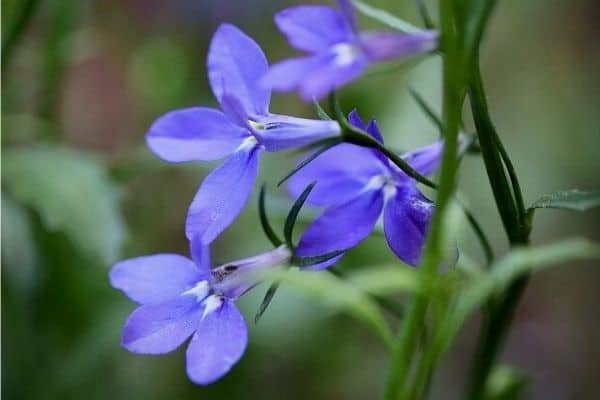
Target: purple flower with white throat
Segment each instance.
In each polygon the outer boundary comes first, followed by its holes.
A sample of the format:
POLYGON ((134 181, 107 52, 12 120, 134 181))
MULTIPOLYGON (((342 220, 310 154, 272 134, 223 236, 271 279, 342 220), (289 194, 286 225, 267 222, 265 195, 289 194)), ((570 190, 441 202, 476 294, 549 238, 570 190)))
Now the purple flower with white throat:
POLYGON ((413 32, 375 31, 357 32, 355 17, 352 6, 348 0, 339 0, 339 9, 323 5, 298 6, 286 9, 276 14, 275 21, 279 29, 287 38, 292 47, 309 53, 307 57, 292 58, 273 65, 263 80, 263 84, 279 91, 288 91, 298 89, 302 98, 308 100, 321 97, 355 79, 371 64, 430 51, 436 48, 438 40, 438 32, 431 30, 424 30, 413 32))
POLYGON ((233 262, 211 269, 210 257, 208 247, 196 240, 192 245, 193 261, 177 254, 158 254, 130 259, 117 263, 110 272, 110 282, 113 287, 121 290, 131 299, 141 305, 127 318, 122 335, 122 346, 132 352, 142 354, 163 354, 173 351, 191 336, 191 340, 186 352, 186 368, 189 379, 198 384, 204 385, 214 382, 226 374, 241 357, 247 345, 247 326, 234 301, 257 283, 257 270, 288 264, 292 253, 284 246, 257 256, 233 262))
MULTIPOLYGON (((309 226, 302 236, 296 250, 296 256, 314 256, 352 248, 369 235, 383 213, 383 226, 388 245, 399 258, 410 265, 418 265, 424 244, 430 219, 434 210, 434 204, 421 193, 414 181, 377 150, 349 144, 341 144, 323 153, 293 176, 288 183, 288 190, 295 198, 311 182, 317 182, 306 203, 325 208, 324 212, 309 226)), ((431 175, 439 167, 443 146, 442 140, 403 155, 404 160, 422 175, 431 175)), ((348 117, 351 124, 366 131, 378 141, 384 142, 374 119, 366 126, 355 110, 348 117)), ((337 262, 343 255, 312 267, 318 269, 325 268, 337 262)))
POLYGON ((233 222, 247 202, 258 172, 258 156, 263 150, 276 151, 305 145, 319 139, 339 134, 340 128, 337 122, 307 119, 269 113, 269 106, 271 91, 259 85, 259 80, 268 70, 267 59, 257 43, 237 28, 227 23, 218 28, 211 41, 207 62, 209 80, 213 93, 220 104, 221 110, 203 107, 193 107, 172 111, 158 118, 151 127, 147 135, 147 143, 152 152, 164 160, 170 162, 203 161, 215 160, 228 156, 226 160, 206 177, 194 198, 188 212, 185 231, 188 239, 199 236, 204 243, 210 243, 233 222))

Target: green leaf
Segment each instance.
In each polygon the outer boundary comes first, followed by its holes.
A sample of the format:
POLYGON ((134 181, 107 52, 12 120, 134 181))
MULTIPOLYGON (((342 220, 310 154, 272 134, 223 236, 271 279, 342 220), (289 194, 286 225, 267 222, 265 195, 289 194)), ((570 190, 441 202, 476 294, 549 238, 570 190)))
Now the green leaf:
POLYGON ((266 211, 265 199, 266 191, 266 185, 262 184, 259 196, 259 217, 262 229, 265 234, 274 247, 280 246, 283 242, 278 236, 273 229, 268 219, 266 211))
POLYGON ((254 319, 255 324, 259 322, 260 319, 268 307, 272 300, 279 287, 280 282, 274 282, 268 289, 258 309, 254 319))
POLYGON ((364 15, 377 21, 394 29, 408 33, 421 31, 421 29, 401 19, 382 9, 374 7, 359 0, 351 0, 357 10, 364 15))
POLYGON ((457 332, 464 321, 474 310, 482 305, 496 293, 505 289, 511 282, 527 273, 531 273, 567 262, 585 259, 600 259, 600 245, 581 238, 576 238, 542 246, 514 249, 500 260, 491 266, 489 272, 470 276, 477 277, 466 284, 453 312, 449 315, 440 329, 442 342, 440 348, 445 349, 457 332))
POLYGON ((534 202, 528 209, 531 210, 541 208, 547 208, 564 209, 578 211, 585 211, 591 208, 600 206, 600 190, 588 191, 584 191, 576 189, 570 190, 563 190, 544 195, 534 202))
POLYGON ((326 304, 343 310, 350 315, 360 320, 375 331, 382 339, 386 345, 391 346, 392 338, 390 330, 379 307, 369 296, 353 285, 345 282, 326 271, 316 272, 301 271, 296 269, 286 270, 280 269, 266 272, 266 277, 282 283, 320 304, 326 304))
POLYGON ((371 294, 378 295, 384 295, 420 292, 423 286, 416 270, 412 268, 403 266, 396 264, 386 266, 376 266, 348 275, 349 282, 360 289, 371 294))
POLYGON ((530 381, 528 377, 521 371, 516 368, 506 365, 498 365, 492 372, 486 385, 485 391, 484 400, 518 400, 525 399, 525 391, 530 381))
POLYGON ((277 183, 278 188, 290 178, 323 153, 336 146, 339 144, 343 143, 343 139, 339 138, 331 138, 329 139, 325 139, 321 144, 323 146, 318 148, 294 167, 290 172, 277 183))
POLYGON ((125 228, 119 210, 119 202, 117 190, 109 179, 103 166, 95 159, 80 152, 56 147, 46 146, 34 148, 16 148, 4 150, 2 175, 6 188, 16 200, 30 207, 38 213, 46 227, 52 231, 62 231, 85 253, 91 256, 100 258, 104 263, 111 263, 117 259, 125 236, 125 228))
POLYGON ((320 104, 317 99, 313 99, 313 104, 315 108, 315 110, 319 118, 323 120, 332 120, 332 119, 323 108, 320 104))
POLYGON ((300 268, 303 268, 311 266, 322 263, 338 256, 346 252, 348 250, 342 249, 336 250, 320 255, 312 256, 294 256, 291 261, 292 265, 296 266, 300 268))
POLYGON ((284 225, 284 237, 288 248, 293 249, 296 247, 293 244, 293 232, 296 221, 304 203, 308 197, 317 182, 313 182, 308 185, 296 200, 292 206, 286 218, 284 225))

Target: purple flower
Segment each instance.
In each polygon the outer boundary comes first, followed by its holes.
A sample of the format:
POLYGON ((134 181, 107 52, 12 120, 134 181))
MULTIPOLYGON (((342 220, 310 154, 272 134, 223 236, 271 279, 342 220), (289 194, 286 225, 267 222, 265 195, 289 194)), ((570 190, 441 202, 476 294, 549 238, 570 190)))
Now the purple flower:
POLYGON ((433 50, 437 46, 438 32, 427 30, 409 33, 386 31, 377 31, 357 32, 352 6, 347 0, 340 0, 340 11, 325 5, 299 6, 286 9, 276 14, 275 21, 279 29, 287 38, 290 44, 296 49, 310 53, 308 56, 286 60, 272 66, 262 83, 279 91, 287 91, 298 89, 302 98, 308 100, 321 97, 329 92, 346 84, 361 74, 370 64, 433 50))
POLYGON ((147 143, 152 152, 167 162, 204 161, 229 157, 206 177, 191 204, 186 223, 186 234, 189 240, 197 236, 205 243, 210 243, 232 223, 246 203, 250 194, 258 172, 258 156, 263 150, 274 151, 300 146, 325 137, 336 135, 341 131, 337 122, 306 119, 274 114, 268 111, 271 91, 259 85, 259 79, 267 72, 268 66, 266 57, 256 42, 232 25, 222 24, 211 40, 207 63, 209 82, 222 110, 202 107, 194 107, 172 111, 155 120, 147 135, 147 143))
POLYGON ((192 245, 193 261, 177 254, 160 254, 135 258, 117 263, 110 272, 111 286, 121 290, 131 299, 141 305, 127 318, 122 335, 122 346, 132 352, 142 354, 163 354, 173 351, 191 336, 191 340, 186 352, 186 368, 189 379, 198 384, 204 385, 214 382, 227 373, 243 354, 247 343, 247 326, 234 301, 257 283, 255 272, 261 268, 268 268, 288 263, 292 253, 284 246, 252 258, 232 262, 211 270, 209 249, 199 241, 192 245))
MULTIPOLYGON (((418 264, 426 237, 428 225, 435 205, 420 192, 415 182, 377 150, 348 144, 341 144, 323 153, 292 177, 288 185, 289 193, 295 197, 311 182, 317 182, 307 201, 312 205, 326 207, 324 211, 307 229, 301 238, 296 251, 297 256, 314 256, 351 248, 367 237, 375 226, 383 211, 383 225, 388 245, 399 258, 410 265, 418 264)), ((443 146, 442 140, 403 155, 405 160, 422 175, 431 175, 439 165, 443 146)), ((349 122, 366 131, 379 141, 384 142, 374 119, 366 126, 354 110, 349 116, 349 122)), ((339 260, 341 256, 314 266, 314 269, 326 268, 339 260)))

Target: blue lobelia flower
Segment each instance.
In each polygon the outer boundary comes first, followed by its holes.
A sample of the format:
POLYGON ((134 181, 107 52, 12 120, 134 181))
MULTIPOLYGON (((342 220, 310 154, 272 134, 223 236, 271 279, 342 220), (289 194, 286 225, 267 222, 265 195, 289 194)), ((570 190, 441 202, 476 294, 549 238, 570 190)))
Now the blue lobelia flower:
MULTIPOLYGON (((381 153, 374 149, 347 144, 341 144, 323 153, 293 176, 288 183, 288 190, 295 198, 311 182, 317 182, 307 201, 311 205, 326 207, 324 211, 307 229, 302 236, 296 250, 297 256, 314 256, 351 248, 367 237, 374 228, 383 211, 383 226, 388 245, 399 258, 410 265, 418 264, 426 237, 428 225, 435 205, 419 191, 415 181, 393 164, 381 153)), ((431 175, 439 165, 443 147, 442 140, 403 155, 405 160, 422 175, 431 175)), ((353 125, 366 131, 379 141, 384 142, 374 119, 366 126, 355 110, 349 114, 349 120, 353 125)), ((339 260, 341 255, 311 268, 316 269, 326 268, 339 260)))
POLYGON ((203 385, 214 382, 226 374, 241 357, 247 345, 247 326, 234 301, 257 283, 256 270, 287 264, 291 256, 290 251, 284 246, 254 257, 229 263, 211 270, 209 250, 203 243, 195 241, 192 245, 192 254, 194 261, 176 254, 158 254, 130 259, 117 263, 110 272, 111 286, 121 290, 131 299, 141 305, 127 318, 122 334, 122 346, 132 352, 142 354, 163 354, 173 351, 191 336, 191 340, 186 352, 186 368, 188 376, 193 382, 203 385))
POLYGON ((437 47, 438 33, 432 30, 425 30, 409 33, 386 31, 377 31, 357 32, 352 6, 347 0, 340 0, 340 10, 325 5, 298 6, 286 9, 276 14, 275 21, 280 31, 285 35, 292 46, 299 50, 309 52, 308 56, 286 60, 272 66, 262 81, 264 85, 280 91, 287 91, 298 89, 302 98, 308 100, 321 97, 329 92, 346 84, 361 74, 369 64, 430 51, 437 47))
POLYGON ((195 107, 176 110, 163 115, 154 122, 147 134, 147 143, 152 152, 167 162, 180 162, 200 160, 214 160, 229 156, 223 163, 206 177, 194 198, 189 209, 186 224, 186 234, 189 240, 198 235, 204 243, 210 243, 232 223, 246 203, 251 192, 258 170, 258 156, 261 151, 275 151, 304 145, 316 140, 338 134, 341 130, 337 122, 307 119, 274 114, 268 111, 271 91, 260 86, 258 81, 266 72, 268 68, 266 57, 256 42, 232 25, 224 24, 218 28, 211 41, 207 63, 209 81, 213 92, 221 106, 222 111, 213 108, 195 107))

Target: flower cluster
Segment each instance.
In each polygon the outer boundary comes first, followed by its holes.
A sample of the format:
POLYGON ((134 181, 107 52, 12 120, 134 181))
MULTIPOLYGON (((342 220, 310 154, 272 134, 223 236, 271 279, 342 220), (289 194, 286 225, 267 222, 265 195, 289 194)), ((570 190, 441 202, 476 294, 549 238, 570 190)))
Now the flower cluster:
MULTIPOLYGON (((272 90, 298 89, 303 99, 318 98, 358 77, 370 64, 432 50, 437 46, 437 33, 432 31, 410 33, 379 31, 358 33, 352 8, 347 1, 340 1, 339 9, 326 6, 297 6, 276 14, 275 22, 293 47, 311 53, 306 57, 283 61, 269 68, 266 57, 257 43, 237 28, 228 24, 221 25, 213 36, 207 58, 208 80, 221 109, 193 107, 172 111, 157 119, 149 129, 146 142, 153 153, 167 162, 226 160, 204 179, 190 205, 185 224, 185 232, 190 244, 192 259, 173 254, 159 254, 126 260, 116 264, 110 272, 111 284, 140 305, 130 316, 123 330, 122 345, 131 352, 143 354, 163 354, 173 350, 192 337, 186 353, 188 377, 197 384, 208 384, 225 375, 243 354, 247 340, 247 326, 233 302, 261 280, 254 272, 261 269, 294 264, 296 260, 336 253, 305 268, 315 270, 332 266, 351 248, 367 237, 383 214, 383 226, 388 245, 400 259, 411 265, 418 264, 434 204, 420 192, 415 181, 378 149, 344 142, 344 126, 337 120, 300 118, 268 112, 272 90), (287 243, 260 255, 211 268, 209 247, 222 232, 231 225, 247 203, 258 174, 259 154, 301 147, 334 139, 339 143, 303 165, 291 178, 287 185, 290 195, 297 198, 316 182, 307 203, 324 208, 323 213, 304 232, 297 246, 287 243)), ((443 144, 439 141, 400 157, 421 175, 431 175, 438 165, 443 144)), ((374 119, 366 125, 355 110, 347 117, 350 124, 382 145, 383 138, 374 119)))

